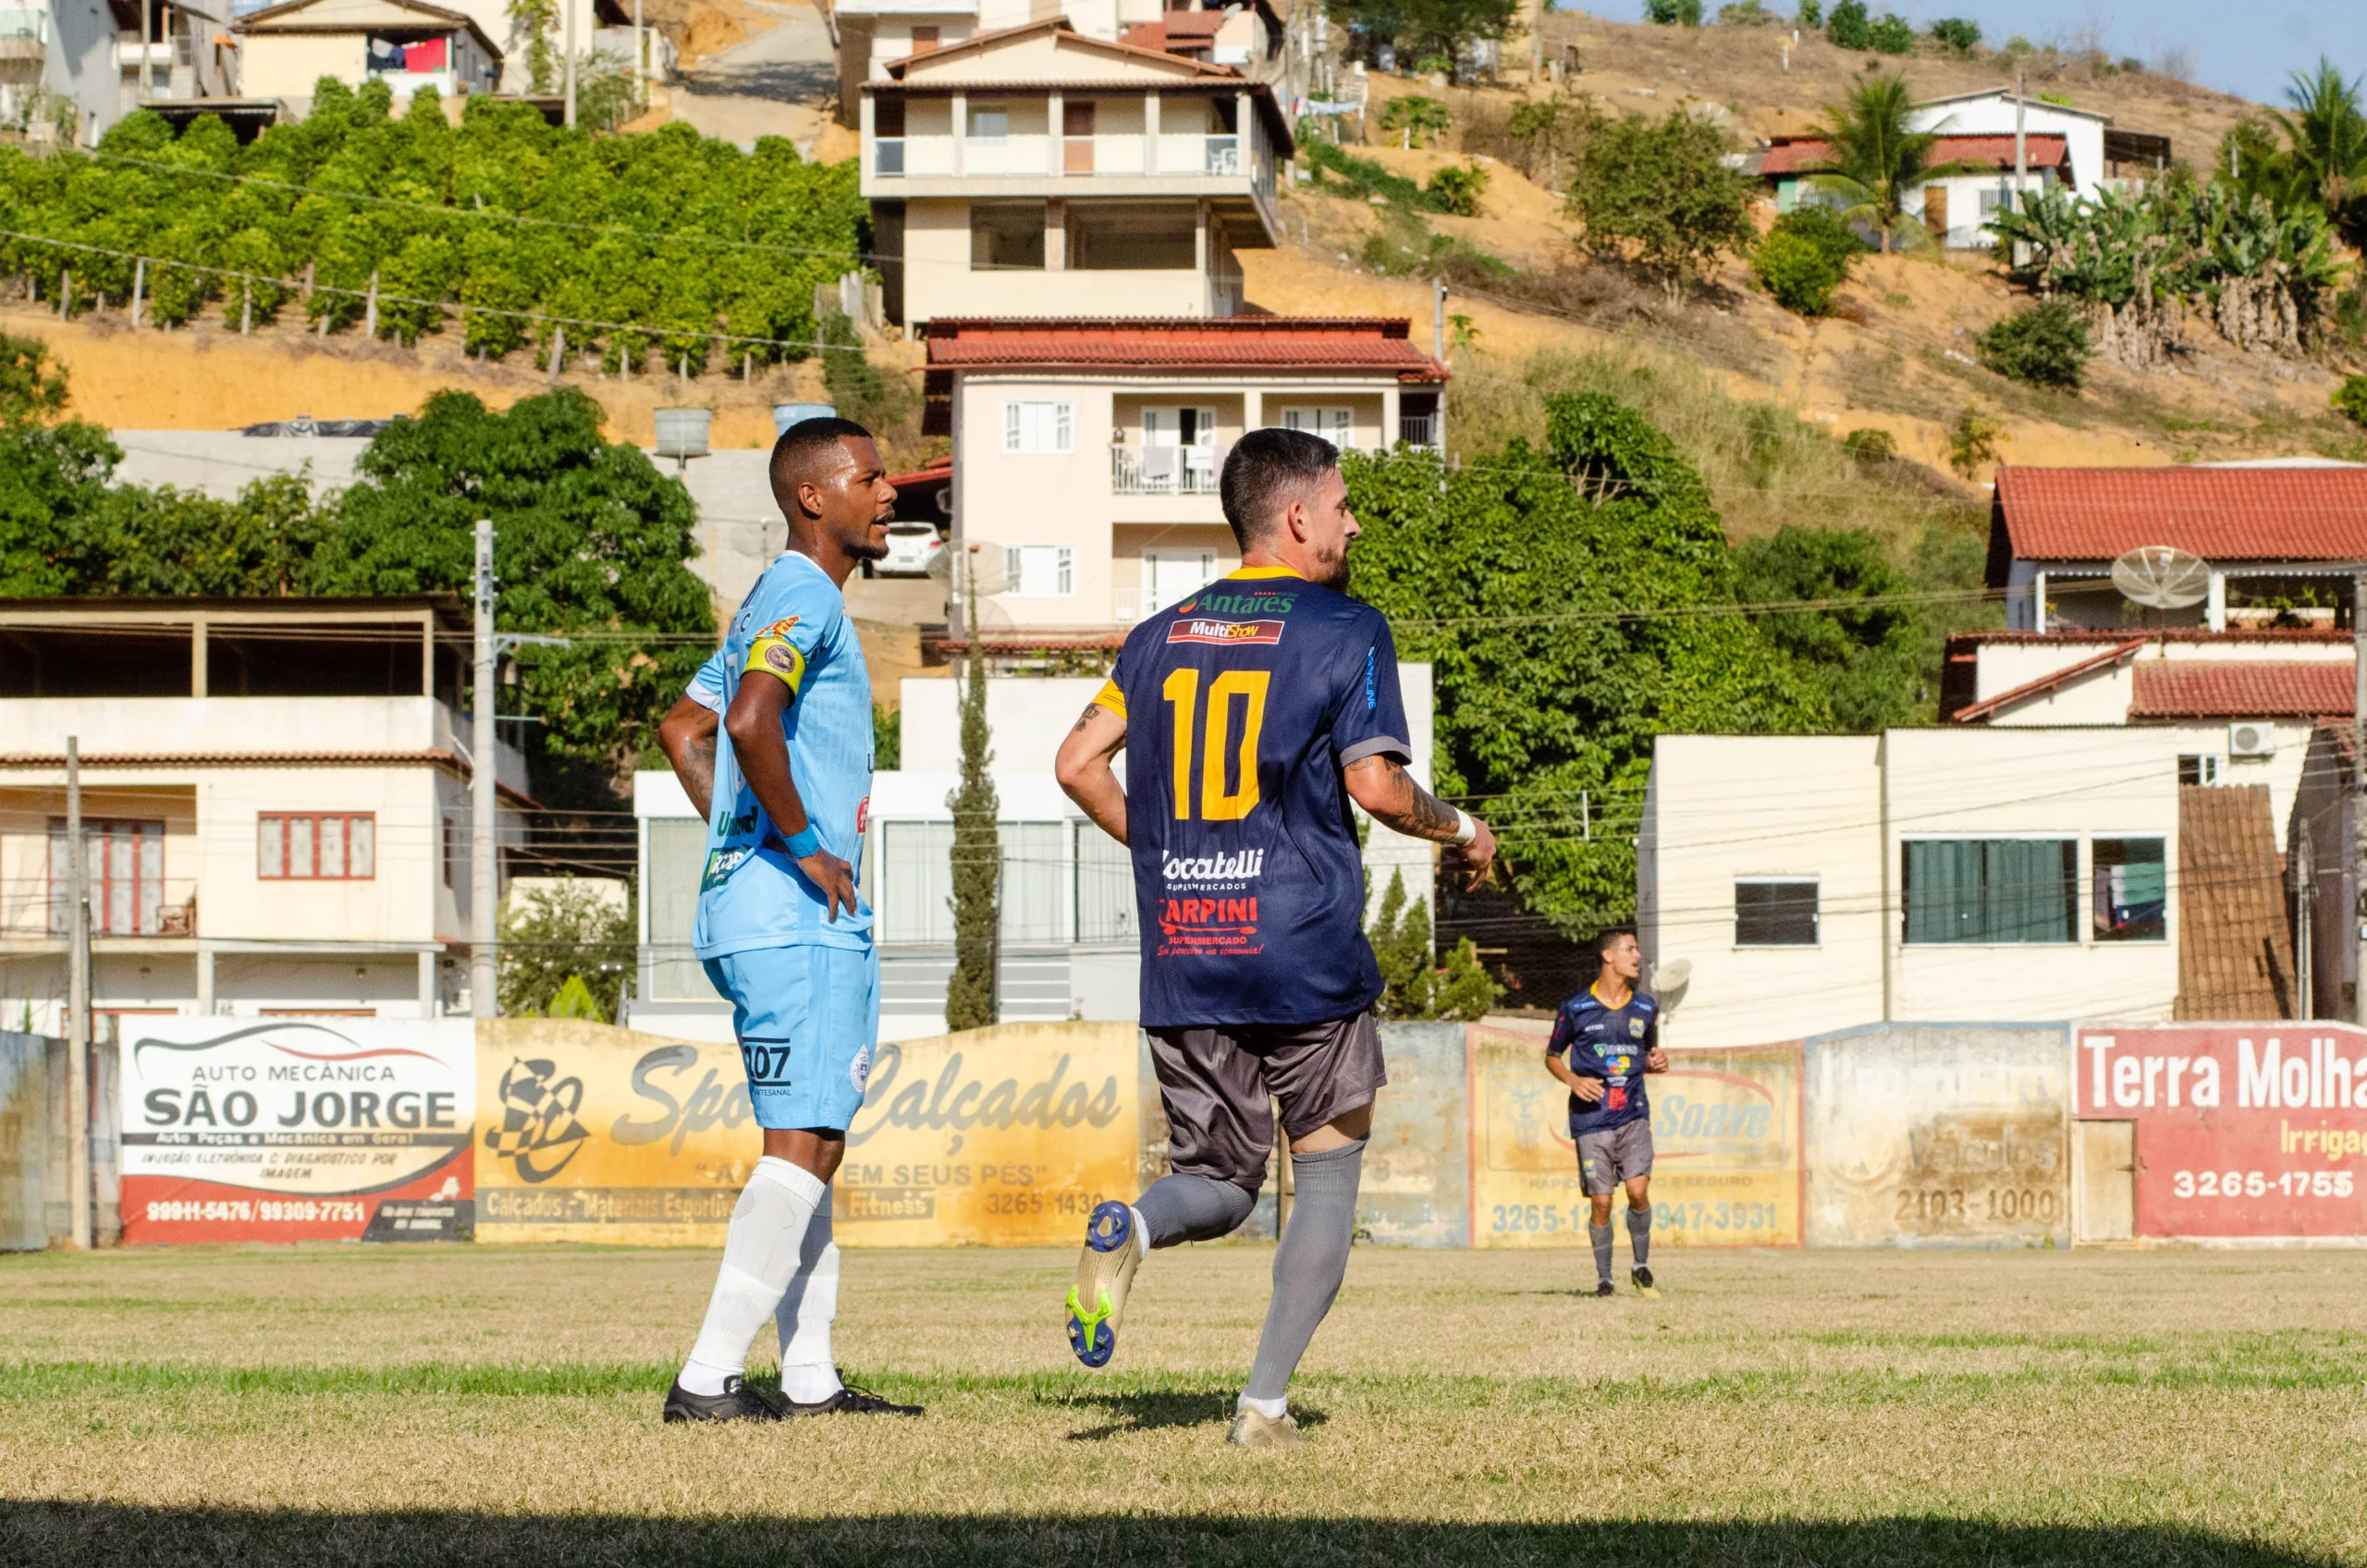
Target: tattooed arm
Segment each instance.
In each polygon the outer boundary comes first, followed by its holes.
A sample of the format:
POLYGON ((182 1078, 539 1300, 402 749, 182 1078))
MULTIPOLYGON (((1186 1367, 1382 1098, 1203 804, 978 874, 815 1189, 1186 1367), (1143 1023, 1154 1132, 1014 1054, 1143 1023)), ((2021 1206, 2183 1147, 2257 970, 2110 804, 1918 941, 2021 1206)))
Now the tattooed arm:
POLYGON ((702 820, 710 818, 720 717, 715 711, 686 696, 678 700, 657 727, 660 744, 702 820))
MULTIPOLYGON (((1461 815, 1420 787, 1401 763, 1387 755, 1370 755, 1348 765, 1343 776, 1351 798, 1376 820, 1400 833, 1435 842, 1451 843, 1460 830, 1461 815)), ((1477 836, 1460 850, 1465 864, 1475 873, 1470 887, 1477 888, 1485 877, 1495 852, 1495 838, 1486 824, 1472 817, 1477 836)))
POLYGON ((1106 694, 1088 705, 1058 751, 1054 772, 1062 789, 1095 823, 1121 844, 1128 842, 1126 796, 1111 766, 1111 761, 1127 741, 1127 721, 1123 714, 1106 704, 1112 698, 1106 694))

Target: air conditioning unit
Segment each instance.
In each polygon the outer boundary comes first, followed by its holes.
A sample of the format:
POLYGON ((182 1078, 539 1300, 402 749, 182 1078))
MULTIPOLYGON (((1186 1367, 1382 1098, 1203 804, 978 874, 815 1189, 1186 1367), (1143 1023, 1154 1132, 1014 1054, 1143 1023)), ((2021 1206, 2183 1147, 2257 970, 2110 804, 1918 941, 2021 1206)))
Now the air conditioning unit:
POLYGON ((2229 726, 2229 754, 2233 757, 2265 758, 2274 756, 2276 750, 2276 740, 2274 727, 2269 722, 2235 722, 2229 726))

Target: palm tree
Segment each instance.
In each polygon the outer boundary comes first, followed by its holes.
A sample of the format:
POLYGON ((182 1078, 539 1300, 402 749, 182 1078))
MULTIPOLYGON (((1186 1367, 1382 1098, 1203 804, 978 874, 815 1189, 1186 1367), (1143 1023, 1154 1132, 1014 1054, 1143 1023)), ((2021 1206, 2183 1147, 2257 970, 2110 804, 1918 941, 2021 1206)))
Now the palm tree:
POLYGON ((1831 156, 1803 168, 1818 190, 1840 196, 1851 203, 1839 214, 1845 221, 1868 221, 1878 229, 1881 251, 1890 252, 1892 230, 1900 219, 1907 193, 1927 178, 1982 172, 1990 165, 1975 162, 1928 163, 1938 135, 1910 129, 1914 102, 1903 75, 1873 77, 1852 88, 1844 105, 1824 105, 1827 119, 1819 134, 1831 149, 1831 156))
POLYGON ((2300 183, 2346 234, 2355 239, 2367 237, 2367 116, 2361 112, 2361 78, 2345 81, 2333 63, 2323 56, 2314 74, 2292 73, 2287 97, 2298 115, 2271 111, 2290 142, 2288 155, 2300 183))

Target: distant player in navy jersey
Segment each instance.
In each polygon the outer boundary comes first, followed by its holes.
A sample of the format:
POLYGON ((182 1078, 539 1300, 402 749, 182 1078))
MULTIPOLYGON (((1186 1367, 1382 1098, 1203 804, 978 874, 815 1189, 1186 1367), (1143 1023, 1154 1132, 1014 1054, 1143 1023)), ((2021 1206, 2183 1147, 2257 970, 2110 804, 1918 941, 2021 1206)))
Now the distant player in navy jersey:
POLYGON ((1071 1346, 1088 1367, 1110 1360, 1128 1288, 1146 1250, 1224 1236, 1247 1219, 1263 1182, 1277 1099, 1294 1165, 1294 1204, 1273 1265, 1274 1289, 1257 1357, 1227 1439, 1246 1448, 1287 1448, 1299 1440, 1285 1403, 1288 1381, 1344 1278, 1373 1098, 1386 1078, 1372 1008, 1383 986, 1365 932, 1361 852, 1351 802, 1398 832, 1462 848, 1465 863, 1483 876, 1495 846, 1485 824, 1437 801, 1414 781, 1393 643, 1382 615, 1345 594, 1349 545, 1359 534, 1331 444, 1301 431, 1250 431, 1229 454, 1220 484, 1224 513, 1243 551, 1242 570, 1138 625, 1126 638, 1114 673, 1058 752, 1061 784, 1103 830, 1132 848, 1142 935, 1141 1010, 1170 1126, 1170 1173, 1129 1204, 1098 1206, 1068 1303, 1071 1346), (1131 749, 1126 787, 1110 767, 1120 749, 1131 749))
POLYGON ((1648 1260, 1651 1215, 1648 1186, 1654 1156, 1644 1074, 1666 1070, 1667 1059, 1657 1039, 1658 1008, 1655 998, 1634 987, 1642 969, 1639 947, 1632 928, 1613 927, 1597 937, 1600 974, 1588 988, 1562 1004, 1545 1051, 1546 1067, 1569 1088, 1569 1127, 1576 1143, 1583 1189, 1591 1203, 1589 1234, 1599 1276, 1595 1295, 1613 1296, 1613 1194, 1624 1183, 1628 1198, 1627 1222, 1633 1255, 1631 1282, 1640 1294, 1657 1295, 1648 1260))

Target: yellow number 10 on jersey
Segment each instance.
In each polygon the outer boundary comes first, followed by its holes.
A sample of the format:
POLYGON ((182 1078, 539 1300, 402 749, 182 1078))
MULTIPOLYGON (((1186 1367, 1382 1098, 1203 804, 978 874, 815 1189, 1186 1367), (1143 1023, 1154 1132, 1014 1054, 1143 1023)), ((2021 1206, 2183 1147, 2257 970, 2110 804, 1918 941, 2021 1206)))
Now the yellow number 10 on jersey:
MULTIPOLYGON (((1208 687, 1200 818, 1208 821, 1241 820, 1248 815, 1259 801, 1257 758, 1270 675, 1263 670, 1227 670, 1217 675, 1208 687), (1245 712, 1235 757, 1238 786, 1231 793, 1226 790, 1227 755, 1233 697, 1245 697, 1245 712)), ((1174 814, 1178 820, 1189 820, 1196 725, 1200 671, 1178 668, 1166 678, 1161 693, 1173 708, 1172 757, 1174 814)))

